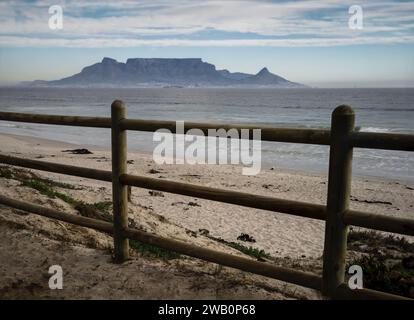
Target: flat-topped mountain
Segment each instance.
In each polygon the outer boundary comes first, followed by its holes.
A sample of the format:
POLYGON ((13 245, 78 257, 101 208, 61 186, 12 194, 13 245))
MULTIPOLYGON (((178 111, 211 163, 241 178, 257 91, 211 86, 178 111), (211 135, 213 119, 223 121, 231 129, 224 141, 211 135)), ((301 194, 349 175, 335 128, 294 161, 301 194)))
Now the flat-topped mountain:
POLYGON ((186 87, 266 87, 285 88, 304 87, 304 85, 292 82, 269 72, 267 68, 264 68, 256 75, 238 72, 232 73, 227 70, 217 70, 214 65, 203 61, 199 58, 187 58, 183 59, 167 58, 130 58, 125 63, 119 62, 114 59, 105 57, 101 62, 83 68, 80 73, 59 80, 49 81, 41 81, 39 80, 29 83, 30 85, 41 86, 81 86, 118 87, 122 86, 133 87, 185 86, 186 87))

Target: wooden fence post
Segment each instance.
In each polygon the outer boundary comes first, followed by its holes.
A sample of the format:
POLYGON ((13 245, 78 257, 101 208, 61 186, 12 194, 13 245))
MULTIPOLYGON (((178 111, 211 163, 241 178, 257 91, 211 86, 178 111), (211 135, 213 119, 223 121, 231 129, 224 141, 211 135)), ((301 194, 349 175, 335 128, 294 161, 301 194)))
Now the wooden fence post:
POLYGON ((323 259, 323 268, 322 293, 327 296, 334 297, 337 289, 344 281, 345 269, 345 261, 346 253, 348 228, 345 224, 343 219, 344 213, 349 207, 352 172, 352 159, 353 149, 349 138, 351 133, 354 129, 355 115, 351 107, 346 105, 341 105, 334 110, 332 114, 331 127, 331 137, 329 167, 328 189, 327 202, 327 214, 325 230, 325 237, 323 259))
POLYGON ((122 235, 123 230, 128 226, 127 202, 127 186, 122 184, 120 181, 120 175, 127 173, 127 134, 126 130, 122 130, 119 125, 120 120, 126 118, 126 113, 127 113, 125 104, 119 100, 115 100, 111 106, 111 110, 112 128, 111 132, 112 136, 112 184, 113 206, 114 232, 114 259, 116 263, 121 263, 129 258, 129 240, 122 235))

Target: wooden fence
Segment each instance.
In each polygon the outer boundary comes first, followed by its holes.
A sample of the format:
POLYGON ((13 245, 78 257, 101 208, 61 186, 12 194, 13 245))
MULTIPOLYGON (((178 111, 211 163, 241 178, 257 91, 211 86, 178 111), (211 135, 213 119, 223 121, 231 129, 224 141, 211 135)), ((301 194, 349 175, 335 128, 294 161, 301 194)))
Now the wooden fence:
POLYGON ((128 259, 129 246, 128 239, 132 239, 197 258, 310 288, 322 291, 325 296, 336 299, 405 299, 403 297, 368 289, 358 289, 352 290, 344 283, 345 273, 345 261, 348 225, 414 236, 414 219, 391 217, 348 209, 349 205, 352 171, 352 153, 354 147, 393 150, 414 151, 414 135, 356 132, 354 128, 355 115, 351 107, 344 105, 337 107, 332 114, 331 130, 276 128, 227 124, 185 123, 184 132, 194 128, 201 129, 205 134, 210 129, 242 129, 261 129, 261 139, 265 141, 325 145, 330 145, 330 151, 327 206, 245 193, 127 174, 127 130, 150 131, 166 128, 175 133, 175 121, 163 121, 127 119, 125 103, 116 99, 111 105, 111 118, 30 114, 6 112, 0 112, 0 120, 32 123, 103 128, 112 128, 112 171, 99 170, 15 157, 0 154, 0 163, 104 181, 112 182, 113 202, 113 224, 98 220, 69 214, 52 209, 5 197, 0 194, 0 204, 111 234, 114 239, 115 262, 122 262, 128 259), (322 276, 295 270, 228 254, 169 239, 128 227, 127 208, 127 186, 132 186, 217 201, 232 204, 326 221, 322 276))

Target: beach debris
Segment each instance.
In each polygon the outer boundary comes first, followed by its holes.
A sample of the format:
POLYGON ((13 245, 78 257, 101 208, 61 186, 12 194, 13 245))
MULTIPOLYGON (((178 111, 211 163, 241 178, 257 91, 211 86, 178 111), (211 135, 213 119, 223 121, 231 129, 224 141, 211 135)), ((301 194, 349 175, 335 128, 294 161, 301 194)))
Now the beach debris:
POLYGON ((287 187, 284 187, 280 185, 276 185, 276 186, 272 184, 263 184, 262 187, 266 189, 275 191, 280 192, 287 192, 291 190, 287 187))
POLYGON ((234 184, 222 183, 223 186, 228 187, 235 187, 238 185, 234 184))
POLYGON ((195 202, 190 202, 192 201, 188 202, 189 207, 190 206, 194 206, 201 207, 201 205, 195 202))
POLYGON ((153 211, 154 210, 152 206, 148 206, 140 205, 138 206, 146 210, 153 211))
POLYGON ((100 156, 102 157, 88 157, 88 159, 92 159, 103 160, 109 160, 104 156, 100 156))
POLYGON ((180 201, 176 202, 171 203, 171 206, 177 206, 175 205, 186 204, 184 202, 180 201))
POLYGON ((134 164, 134 160, 127 160, 127 164, 134 164))
POLYGON ((197 237, 197 233, 195 231, 189 230, 188 229, 184 232, 187 232, 185 233, 193 237, 197 237))
POLYGON ((150 174, 157 174, 162 172, 155 169, 151 169, 147 172, 150 174))
POLYGON ((199 234, 204 236, 208 236, 209 234, 209 230, 202 228, 200 229, 199 230, 199 234))
MULTIPOLYGON (((171 203, 171 206, 182 205, 186 205, 194 207, 201 207, 201 205, 196 202, 193 202, 191 201, 187 203, 180 201, 176 202, 171 203)), ((186 207, 188 208, 184 208, 184 210, 188 210, 190 208, 186 207)))
POLYGON ((237 237, 237 240, 248 242, 253 242, 253 243, 257 241, 251 236, 247 234, 243 233, 241 233, 241 235, 237 237))
POLYGON ((187 177, 198 178, 198 179, 202 177, 202 175, 196 174, 182 174, 178 176, 183 177, 187 177))
POLYGON ((92 152, 87 149, 83 148, 79 149, 75 149, 69 150, 71 149, 65 150, 61 151, 63 152, 67 152, 73 154, 93 154, 92 152))
POLYGON ((153 213, 152 213, 159 221, 164 223, 168 222, 168 221, 167 217, 166 219, 165 216, 159 214, 153 213))
POLYGON ((132 188, 131 186, 127 186, 127 200, 128 202, 132 202, 132 188))
POLYGON ((272 168, 268 169, 272 171, 275 170, 275 167, 271 167, 272 168))
POLYGON ((138 226, 138 225, 134 219, 128 217, 128 227, 133 228, 137 228, 138 226))
POLYGON ((150 196, 155 196, 164 197, 164 194, 162 192, 156 191, 150 190, 152 191, 149 191, 150 196))
POLYGON ((361 202, 371 204, 379 204, 392 205, 392 203, 387 201, 373 200, 361 200, 355 197, 352 197, 351 195, 351 201, 361 202))

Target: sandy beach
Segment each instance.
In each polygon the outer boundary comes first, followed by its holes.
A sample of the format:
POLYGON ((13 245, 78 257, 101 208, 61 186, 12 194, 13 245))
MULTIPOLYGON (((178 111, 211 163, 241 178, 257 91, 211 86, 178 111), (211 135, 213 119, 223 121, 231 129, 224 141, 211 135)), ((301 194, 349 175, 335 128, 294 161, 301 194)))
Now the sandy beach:
MULTIPOLYGON (((217 265, 193 259, 171 262, 137 259, 124 264, 119 272, 109 261, 110 255, 100 252, 112 247, 112 238, 94 231, 23 213, 0 205, 1 251, 2 258, 0 295, 7 297, 8 292, 19 293, 10 289, 17 280, 13 273, 20 274, 23 283, 33 276, 34 287, 23 292, 29 296, 30 289, 40 297, 104 298, 109 294, 104 288, 120 288, 120 282, 128 291, 114 291, 118 298, 156 297, 161 298, 255 298, 259 299, 308 298, 319 298, 319 294, 313 291, 227 268, 217 273, 217 265), (69 278, 79 271, 76 294, 67 289, 66 293, 45 293, 36 286, 45 274, 33 275, 51 260, 58 260, 70 266, 69 278), (90 274, 95 265, 103 266, 100 274, 119 273, 119 279, 93 279, 98 284, 92 285, 90 274), (197 285, 183 275, 198 271, 199 291, 188 289, 197 285), (161 270, 171 287, 158 285, 155 270, 161 270), (153 288, 140 292, 126 284, 126 280, 142 284, 148 280, 144 288, 153 288), (227 286, 229 277, 235 281, 234 287, 227 286), (77 263, 88 267, 83 269, 77 263)), ((324 232, 324 223, 320 221, 183 196, 132 188, 132 202, 129 207, 129 216, 141 228, 147 231, 238 255, 243 254, 211 238, 218 238, 263 250, 273 257, 286 261, 293 260, 304 269, 309 265, 318 266, 322 255, 324 232), (244 242, 237 239, 243 232, 254 238, 256 242, 244 242)), ((276 166, 262 171, 256 176, 242 176, 240 166, 230 165, 156 165, 149 154, 128 153, 128 171, 133 174, 281 198, 322 204, 326 203, 327 175, 281 170, 276 166)), ((406 182, 364 177, 354 177, 352 187, 351 208, 391 216, 414 218, 414 185, 406 182)), ((61 152, 68 149, 83 148, 83 146, 21 136, 0 134, 1 154, 99 169, 110 170, 110 152, 101 148, 86 147, 93 153, 83 155, 61 152)), ((89 203, 111 201, 111 185, 104 182, 31 170, 39 176, 77 187, 64 192, 71 197, 89 203)), ((23 187, 17 180, 0 178, 0 192, 9 197, 48 206, 76 214, 76 210, 60 199, 51 199, 34 190, 23 187)))

